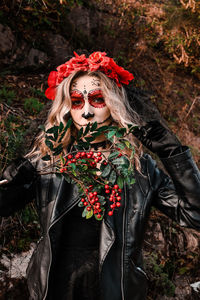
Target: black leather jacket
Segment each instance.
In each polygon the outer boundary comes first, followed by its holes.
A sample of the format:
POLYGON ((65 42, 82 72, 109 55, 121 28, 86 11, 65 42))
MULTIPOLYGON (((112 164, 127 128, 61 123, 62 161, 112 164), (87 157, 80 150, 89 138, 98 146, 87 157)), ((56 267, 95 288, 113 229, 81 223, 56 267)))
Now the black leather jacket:
MULTIPOLYGON (((152 206, 156 207, 182 226, 200 229, 200 173, 191 156, 190 150, 186 148, 184 152, 162 160, 163 164, 170 175, 171 179, 164 172, 157 168, 155 161, 148 155, 144 155, 141 159, 141 174, 135 170, 136 183, 129 188, 125 187, 122 198, 122 206, 111 216, 105 215, 101 225, 99 272, 103 296, 103 300, 145 300, 147 288, 147 277, 143 268, 141 251, 145 229, 152 206)), ((45 299, 47 294, 49 273, 53 255, 55 255, 54 246, 59 235, 58 221, 79 201, 78 191, 76 185, 64 184, 64 180, 54 174, 38 175, 33 171, 42 169, 44 162, 40 159, 36 163, 25 160, 15 168, 13 179, 9 183, 0 188, 0 213, 3 217, 9 215, 35 198, 39 212, 42 231, 42 236, 38 243, 27 269, 27 277, 30 294, 30 299, 39 300, 45 299), (22 176, 17 176, 21 172, 22 176)))

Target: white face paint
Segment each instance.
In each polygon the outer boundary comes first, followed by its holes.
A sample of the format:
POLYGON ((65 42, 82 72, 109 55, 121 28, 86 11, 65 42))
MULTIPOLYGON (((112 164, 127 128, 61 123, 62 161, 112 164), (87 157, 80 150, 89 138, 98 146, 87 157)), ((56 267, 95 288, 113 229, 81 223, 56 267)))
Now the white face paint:
POLYGON ((102 94, 100 80, 95 76, 83 75, 73 81, 70 92, 71 97, 72 105, 70 112, 75 125, 79 130, 81 126, 86 126, 89 122, 92 123, 97 122, 98 124, 107 125, 110 123, 110 111, 106 105, 102 94))

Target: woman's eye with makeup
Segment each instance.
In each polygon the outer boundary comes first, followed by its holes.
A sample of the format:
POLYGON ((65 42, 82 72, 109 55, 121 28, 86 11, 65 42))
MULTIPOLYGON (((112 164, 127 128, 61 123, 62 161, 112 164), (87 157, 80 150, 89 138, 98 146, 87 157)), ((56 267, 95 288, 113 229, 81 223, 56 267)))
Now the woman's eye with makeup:
POLYGON ((99 103, 104 103, 104 99, 102 98, 96 98, 92 100, 94 101, 92 102, 99 103))
POLYGON ((82 101, 78 100, 74 101, 71 103, 76 106, 83 104, 82 103, 82 101))
POLYGON ((71 98, 72 102, 72 109, 81 109, 84 105, 84 101, 80 99, 75 98, 71 98))

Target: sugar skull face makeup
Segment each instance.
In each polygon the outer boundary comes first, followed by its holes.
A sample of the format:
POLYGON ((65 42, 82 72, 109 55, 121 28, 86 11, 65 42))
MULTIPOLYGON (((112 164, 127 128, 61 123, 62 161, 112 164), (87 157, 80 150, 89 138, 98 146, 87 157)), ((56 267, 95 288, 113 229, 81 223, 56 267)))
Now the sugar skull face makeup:
POLYGON ((100 80, 95 76, 84 75, 80 77, 73 81, 70 92, 71 99, 72 103, 72 107, 70 111, 73 120, 75 125, 78 129, 83 126, 86 126, 89 122, 93 123, 96 122, 99 124, 108 125, 110 122, 110 111, 106 105, 102 93, 101 89, 100 80))

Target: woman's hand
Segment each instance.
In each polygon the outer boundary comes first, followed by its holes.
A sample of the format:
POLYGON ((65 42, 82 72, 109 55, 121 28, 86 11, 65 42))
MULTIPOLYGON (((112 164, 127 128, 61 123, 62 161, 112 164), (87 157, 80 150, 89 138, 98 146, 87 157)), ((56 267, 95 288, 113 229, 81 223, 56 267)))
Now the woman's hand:
POLYGON ((4 185, 4 184, 8 183, 8 180, 5 179, 0 181, 0 185, 4 185))
POLYGON ((26 159, 22 157, 19 158, 14 160, 6 169, 3 173, 2 177, 0 181, 0 185, 3 185, 8 183, 11 184, 25 184, 30 182, 36 176, 36 172, 34 168, 30 162, 26 159))
POLYGON ((141 142, 146 148, 164 158, 167 157, 177 154, 181 152, 182 152, 182 148, 181 144, 175 135, 170 131, 161 125, 159 121, 155 120, 156 121, 151 121, 146 123, 146 125, 139 128, 136 128, 133 133, 141 142))

